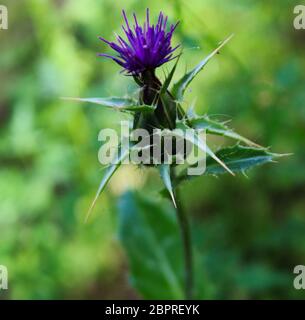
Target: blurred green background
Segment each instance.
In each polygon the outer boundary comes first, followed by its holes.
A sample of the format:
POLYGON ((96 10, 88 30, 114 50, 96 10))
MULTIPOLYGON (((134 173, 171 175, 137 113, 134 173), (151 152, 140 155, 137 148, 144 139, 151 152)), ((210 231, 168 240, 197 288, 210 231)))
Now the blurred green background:
MULTIPOLYGON (((172 298, 179 297, 179 279, 176 287, 170 280, 171 294, 162 283, 162 276, 154 273, 163 270, 145 245, 148 233, 159 232, 168 237, 164 245, 175 248, 168 253, 173 264, 179 264, 181 250, 170 204, 160 198, 161 181, 156 171, 125 166, 118 171, 100 199, 88 224, 84 224, 84 218, 103 174, 96 155, 100 145, 97 139, 98 131, 104 127, 117 128, 119 120, 127 117, 101 107, 76 104, 60 100, 60 97, 120 96, 133 93, 136 88, 131 78, 120 75, 120 68, 109 60, 97 57, 96 53, 110 51, 97 37, 114 38, 113 31, 120 32, 122 6, 130 15, 134 10, 142 21, 147 6, 155 18, 161 8, 172 22, 181 21, 174 38, 174 43, 181 43, 185 49, 178 72, 181 76, 186 68, 191 68, 231 33, 235 33, 233 40, 209 64, 192 85, 186 97, 185 108, 195 100, 197 113, 208 113, 224 120, 232 119, 230 125, 243 135, 279 153, 291 152, 295 154, 277 163, 254 169, 245 176, 201 177, 183 186, 183 201, 193 223, 193 236, 200 263, 196 278, 201 288, 200 298, 239 299, 304 298, 305 292, 293 288, 293 266, 305 263, 305 57, 305 31, 293 29, 293 8, 299 1, 202 0, 156 1, 68 0, 1 0, 9 9, 9 29, 0 31, 0 265, 7 265, 9 272, 9 290, 0 292, 1 299, 97 299, 172 298), (128 261, 117 234, 120 224, 120 237, 126 248, 138 258, 128 261), (145 226, 138 215, 149 214, 156 220, 145 226), (119 219, 126 213, 130 220, 124 230, 119 219), (127 190, 139 190, 122 197, 127 190), (132 264, 133 276, 128 273, 132 264)), ((211 139, 212 146, 224 145, 228 141, 211 139)))

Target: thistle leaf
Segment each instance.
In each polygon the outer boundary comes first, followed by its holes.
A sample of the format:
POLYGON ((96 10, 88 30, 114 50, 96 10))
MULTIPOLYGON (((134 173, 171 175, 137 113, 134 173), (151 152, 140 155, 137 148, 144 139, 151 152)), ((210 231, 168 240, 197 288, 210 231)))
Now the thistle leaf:
POLYGON ((166 78, 160 90, 160 95, 164 94, 168 89, 171 82, 174 74, 176 70, 177 65, 179 61, 181 55, 179 55, 172 69, 166 78))
MULTIPOLYGON (((273 160, 286 155, 283 155, 269 152, 267 148, 262 148, 248 147, 237 144, 233 146, 221 149, 215 153, 221 160, 225 162, 228 167, 234 172, 244 172, 252 167, 275 161, 273 160)), ((206 167, 206 174, 221 174, 225 173, 222 167, 214 163, 211 158, 207 158, 206 167)))
POLYGON ((107 184, 113 175, 120 166, 123 160, 128 156, 130 152, 130 148, 122 148, 120 147, 116 156, 114 160, 106 169, 105 173, 102 179, 98 189, 95 197, 89 209, 85 219, 85 222, 87 222, 90 215, 98 199, 98 198, 105 188, 107 184))
MULTIPOLYGON (((181 249, 181 241, 179 237, 179 228, 175 215, 174 209, 165 202, 157 202, 148 199, 141 193, 128 192, 122 196, 119 202, 118 218, 119 230, 119 238, 126 252, 129 264, 131 275, 131 284, 141 295, 144 299, 183 299, 184 295, 183 284, 183 257, 181 249)), ((202 273, 198 278, 202 278, 202 273)))
POLYGON ((242 136, 232 130, 222 123, 218 122, 219 121, 211 120, 207 115, 188 119, 188 124, 193 128, 199 130, 206 130, 207 134, 211 134, 223 136, 237 140, 243 142, 248 145, 250 146, 261 147, 261 146, 242 136))
POLYGON ((159 167, 161 177, 164 183, 164 184, 170 195, 172 200, 175 207, 176 208, 177 208, 172 185, 170 173, 170 166, 167 164, 161 164, 159 167))
MULTIPOLYGON (((244 173, 251 168, 257 166, 272 162, 276 159, 287 155, 289 154, 278 154, 269 152, 268 149, 264 148, 249 147, 236 144, 235 146, 223 148, 216 152, 216 156, 223 161, 230 170, 236 173, 244 173)), ((217 175, 226 173, 223 167, 214 161, 212 157, 207 157, 206 162, 206 166, 205 175, 217 175)), ((177 178, 175 188, 181 181, 188 180, 194 177, 187 174, 187 169, 185 169, 177 178)))
POLYGON ((191 82, 195 77, 204 67, 214 55, 218 53, 221 48, 233 37, 233 34, 227 38, 212 52, 204 59, 192 70, 184 75, 178 82, 174 84, 172 91, 173 96, 179 101, 182 101, 184 93, 186 89, 191 82))
POLYGON ((137 103, 134 99, 126 98, 113 97, 110 97, 106 98, 63 98, 61 99, 79 102, 86 102, 96 104, 115 109, 115 110, 124 111, 132 111, 130 112, 136 111, 134 112, 140 111, 144 112, 145 111, 152 111, 156 108, 154 106, 146 105, 137 105, 137 103))
POLYGON ((222 160, 218 158, 216 154, 209 148, 205 141, 203 141, 197 133, 197 132, 193 131, 193 134, 189 134, 188 130, 186 129, 192 129, 183 123, 179 121, 177 123, 177 128, 183 130, 183 134, 178 130, 170 131, 169 135, 170 134, 172 134, 181 138, 183 138, 191 143, 202 151, 208 155, 217 162, 227 171, 231 174, 234 175, 234 174, 226 165, 222 160))

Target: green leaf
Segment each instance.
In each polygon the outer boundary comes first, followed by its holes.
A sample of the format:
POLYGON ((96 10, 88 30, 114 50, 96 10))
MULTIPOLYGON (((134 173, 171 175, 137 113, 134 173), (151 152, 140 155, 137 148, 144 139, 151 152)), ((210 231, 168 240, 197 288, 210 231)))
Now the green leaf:
POLYGON ((137 105, 137 103, 134 99, 126 98, 111 97, 107 98, 62 98, 65 100, 75 101, 80 102, 84 102, 96 104, 115 109, 115 110, 124 111, 152 111, 156 108, 154 106, 146 105, 137 105))
POLYGON ((176 209, 177 208, 176 201, 175 199, 173 190, 172 185, 170 171, 170 165, 166 164, 162 164, 160 165, 159 166, 160 174, 165 186, 169 193, 173 202, 174 205, 176 209))
MULTIPOLYGON (((149 200, 140 193, 128 192, 119 200, 119 238, 127 254, 131 276, 130 279, 133 286, 140 294, 144 299, 184 299, 184 269, 183 248, 180 236, 180 230, 177 222, 175 210, 164 201, 160 202, 149 200)), ((206 299, 211 296, 212 285, 206 273, 206 267, 204 261, 204 255, 207 253, 200 253, 194 242, 194 299, 206 299)))
POLYGON ((160 95, 165 94, 168 89, 169 86, 172 80, 174 74, 176 70, 177 65, 179 61, 181 54, 177 57, 177 59, 172 69, 167 77, 164 82, 160 90, 160 95))
POLYGON ((189 134, 188 130, 192 129, 179 120, 177 123, 177 129, 182 129, 183 133, 178 130, 169 131, 165 130, 164 135, 168 134, 169 135, 173 135, 184 139, 188 141, 215 160, 221 166, 227 171, 233 175, 235 174, 226 166, 226 165, 222 160, 218 158, 216 154, 210 149, 204 140, 200 138, 200 137, 194 129, 193 130, 193 134, 189 134))
POLYGON ((173 209, 156 202, 150 201, 135 193, 127 193, 120 199, 119 206, 119 238, 126 251, 129 262, 129 266, 131 274, 131 283, 145 299, 183 299, 184 295, 183 288, 183 258, 182 245, 179 230, 173 209))
POLYGON ((199 130, 205 130, 209 134, 219 135, 227 137, 243 142, 248 145, 257 147, 261 147, 260 146, 248 139, 240 135, 232 130, 222 123, 218 122, 219 121, 212 120, 206 115, 204 116, 198 116, 193 118, 189 118, 188 120, 188 124, 193 128, 199 130))
POLYGON ((116 156, 114 160, 105 170, 105 172, 98 189, 95 197, 87 213, 85 221, 87 221, 98 199, 98 198, 105 188, 107 184, 113 175, 120 166, 122 162, 129 154, 131 149, 129 147, 123 148, 120 147, 116 156))
MULTIPOLYGON (((236 173, 245 173, 249 169, 256 166, 261 165, 272 162, 276 159, 283 156, 287 156, 287 154, 277 154, 269 152, 267 148, 262 148, 248 147, 237 144, 233 146, 221 149, 216 152, 216 156, 223 161, 230 170, 236 173)), ((226 173, 226 170, 220 165, 214 161, 212 157, 207 157, 206 162, 206 166, 205 175, 217 175, 226 173)), ((175 187, 181 182, 192 178, 196 176, 187 175, 187 169, 185 169, 178 177, 175 183, 175 187)))
POLYGON ((234 36, 232 35, 226 39, 222 42, 220 46, 219 46, 211 53, 204 59, 192 70, 184 75, 173 87, 172 93, 174 96, 178 101, 182 101, 184 93, 186 89, 191 82, 195 77, 204 67, 214 55, 218 53, 221 48, 234 36))
MULTIPOLYGON (((216 154, 233 172, 241 172, 243 173, 247 170, 255 166, 262 165, 266 163, 273 162, 275 159, 285 155, 276 154, 269 152, 267 148, 262 148, 248 147, 237 144, 237 145, 219 150, 216 154)), ((226 172, 221 166, 215 165, 211 158, 207 158, 206 174, 221 174, 226 172)))

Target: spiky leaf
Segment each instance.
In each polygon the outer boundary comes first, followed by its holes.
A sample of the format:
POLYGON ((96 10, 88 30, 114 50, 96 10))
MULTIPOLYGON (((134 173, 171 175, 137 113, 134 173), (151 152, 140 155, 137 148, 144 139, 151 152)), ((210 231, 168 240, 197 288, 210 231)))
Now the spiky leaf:
POLYGON ((172 69, 166 78, 160 90, 160 95, 164 94, 168 89, 173 77, 180 58, 180 55, 179 55, 172 69))
POLYGON ((111 108, 116 110, 123 111, 137 112, 138 111, 145 112, 149 111, 153 111, 155 108, 154 106, 146 105, 145 104, 139 105, 137 103, 134 99, 126 98, 112 97, 108 97, 110 98, 64 98, 62 99, 67 100, 79 102, 84 102, 96 104, 111 108))
MULTIPOLYGON (((248 147, 237 144, 236 146, 224 148, 216 152, 216 155, 234 172, 244 172, 249 169, 255 166, 261 165, 266 163, 271 162, 275 159, 280 157, 284 155, 282 155, 269 152, 267 148, 262 148, 248 147)), ((221 166, 215 164, 209 156, 207 160, 206 174, 221 174, 226 172, 221 166)))
POLYGON ((208 155, 221 165, 223 168, 233 175, 235 174, 226 166, 226 165, 222 160, 218 158, 215 154, 209 147, 206 143, 198 134, 194 129, 192 132, 192 134, 188 131, 193 128, 189 128, 186 124, 179 121, 178 123, 177 121, 177 129, 181 129, 183 131, 178 130, 168 131, 164 131, 165 136, 167 134, 175 136, 184 139, 208 155))
POLYGON ((182 101, 183 97, 185 91, 188 86, 196 76, 204 67, 214 55, 218 53, 221 48, 231 39, 233 35, 232 35, 226 39, 222 42, 220 46, 219 46, 204 59, 192 70, 184 75, 177 83, 173 86, 172 93, 174 96, 178 101, 182 101))
POLYGON ((248 145, 257 147, 261 147, 260 146, 248 139, 240 135, 222 123, 211 119, 206 115, 204 116, 199 116, 189 119, 188 120, 189 125, 193 128, 197 130, 206 130, 206 133, 211 134, 223 136, 237 140, 243 142, 248 145))
POLYGON ((126 148, 119 147, 118 152, 115 157, 111 164, 105 169, 105 172, 98 189, 95 197, 89 209, 86 217, 86 221, 87 221, 98 199, 98 198, 105 188, 107 184, 113 175, 120 166, 125 158, 129 155, 131 149, 128 147, 124 147, 126 148))
MULTIPOLYGON (((220 160, 225 163, 228 168, 232 171, 236 173, 244 173, 251 168, 256 166, 265 164, 271 162, 280 157, 288 155, 286 154, 277 154, 269 152, 267 148, 260 148, 244 146, 237 144, 233 146, 221 149, 215 153, 220 160)), ((206 162, 206 166, 205 175, 217 175, 226 173, 226 170, 220 165, 214 161, 212 157, 207 157, 206 162)), ((175 186, 184 180, 188 180, 194 177, 187 174, 187 169, 185 169, 177 178, 175 182, 175 186)))
POLYGON ((170 165, 166 164, 161 164, 159 167, 160 174, 165 186, 168 191, 171 198, 175 207, 177 207, 176 205, 176 201, 174 195, 173 187, 172 186, 170 170, 170 165))

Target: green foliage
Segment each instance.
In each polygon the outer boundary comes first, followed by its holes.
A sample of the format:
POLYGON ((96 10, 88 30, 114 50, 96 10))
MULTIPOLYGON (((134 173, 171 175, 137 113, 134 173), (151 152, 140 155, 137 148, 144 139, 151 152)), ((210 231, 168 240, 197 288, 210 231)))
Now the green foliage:
POLYGON ((161 96, 165 94, 167 91, 170 85, 176 70, 178 63, 180 59, 181 53, 177 58, 175 63, 171 70, 167 76, 160 90, 160 94, 161 96))
POLYGON ((129 111, 134 112, 139 111, 144 112, 149 111, 153 111, 155 107, 148 105, 141 105, 137 104, 137 101, 133 99, 114 97, 110 97, 108 98, 64 98, 62 99, 67 100, 81 102, 86 102, 100 105, 112 108, 115 110, 124 111, 129 111))
MULTIPOLYGON (((148 299, 184 299, 184 284, 183 280, 184 274, 183 266, 182 245, 175 210, 170 206, 163 202, 149 200, 139 193, 133 193, 129 192, 122 196, 119 203, 119 236, 127 254, 131 274, 130 279, 131 284, 136 288, 143 298, 148 299)), ((207 298, 213 289, 209 281, 206 276, 200 252, 193 247, 195 255, 195 279, 194 298, 199 299, 207 298)))
MULTIPOLYGON (((270 162, 272 162, 283 155, 272 153, 263 148, 246 147, 238 144, 232 147, 223 148, 216 152, 216 155, 234 172, 240 172, 244 173, 251 168, 255 166, 261 165, 270 162)), ((225 173, 227 172, 222 167, 215 163, 211 157, 208 157, 206 163, 207 169, 205 174, 210 174, 215 175, 225 173)))
POLYGON ((128 257, 131 274, 131 283, 141 294, 145 299, 182 299, 184 295, 183 290, 183 260, 179 235, 179 231, 174 211, 144 198, 136 194, 127 193, 120 201, 119 220, 119 233, 122 244, 125 248, 128 257))
MULTIPOLYGON (((105 52, 106 47, 97 40, 98 34, 111 39, 114 30, 119 30, 121 4, 108 0, 49 1, 2 1, 9 9, 9 30, 0 30, 1 53, 0 60, 0 262, 9 268, 9 291, 0 291, 0 298, 10 299, 113 298, 137 298, 138 294, 126 280, 126 261, 115 238, 117 213, 113 199, 134 186, 146 195, 161 187, 158 174, 149 170, 122 168, 108 185, 88 224, 82 223, 103 174, 96 156, 99 146, 96 135, 102 127, 113 127, 122 116, 102 108, 87 108, 85 104, 73 105, 59 98, 65 96, 86 97, 131 96, 135 89, 132 79, 119 74, 119 67, 95 56, 95 52, 105 52)), ((182 105, 186 109, 197 97, 196 111, 201 114, 209 114, 211 119, 234 119, 230 125, 254 141, 280 153, 293 151, 294 155, 275 165, 249 171, 250 179, 225 175, 220 180, 207 175, 183 186, 183 201, 192 219, 194 243, 199 253, 199 275, 206 294, 199 298, 239 299, 304 299, 304 291, 294 289, 292 271, 295 265, 304 264, 305 248, 304 192, 305 188, 304 88, 305 76, 304 43, 301 32, 292 28, 292 3, 285 0, 252 2, 246 1, 202 1, 198 0, 167 2, 157 0, 149 4, 152 14, 156 16, 161 6, 172 21, 181 20, 174 41, 186 48, 174 74, 177 79, 216 47, 218 42, 231 32, 235 33, 234 39, 186 88, 182 105)), ((147 4, 143 2, 125 1, 124 6, 128 12, 144 13, 147 4)), ((207 141, 212 149, 220 143, 226 148, 226 141, 220 136, 209 135, 207 141)), ((150 209, 154 213, 163 212, 169 206, 162 202, 150 209)), ((140 237, 133 248, 140 258, 144 251, 140 237)), ((169 256, 177 265, 181 262, 180 249, 175 250, 177 257, 169 256)), ((133 267, 140 270, 143 262, 139 257, 133 267)), ((131 230, 140 232, 135 223, 130 222, 131 230)), ((169 208, 172 213, 170 227, 175 223, 173 209, 169 208)))
MULTIPOLYGON (((286 155, 271 153, 265 148, 246 147, 239 144, 218 150, 215 154, 232 172, 245 174, 248 170, 256 166, 257 166, 272 162, 281 157, 286 155)), ((217 176, 228 172, 223 166, 216 162, 213 157, 206 157, 206 167, 204 173, 206 175, 210 175, 217 176)), ((187 170, 189 169, 184 169, 180 174, 177 179, 176 184, 177 185, 182 181, 191 179, 195 177, 188 175, 187 170)))
POLYGON ((95 197, 91 205, 87 215, 86 220, 87 220, 89 216, 95 205, 98 198, 105 188, 107 184, 113 175, 116 171, 121 165, 125 158, 129 156, 131 150, 129 147, 121 146, 120 147, 117 153, 114 158, 114 160, 109 166, 105 168, 105 172, 101 181, 95 197))
POLYGON ((213 56, 215 56, 224 45, 231 39, 233 35, 231 35, 231 36, 224 40, 220 46, 219 46, 211 53, 204 59, 192 70, 186 73, 178 82, 174 84, 172 91, 172 93, 174 96, 178 101, 182 101, 185 91, 192 81, 210 60, 213 56))
POLYGON ((230 169, 226 166, 227 165, 220 160, 210 148, 207 144, 205 140, 201 139, 198 133, 194 132, 190 133, 188 130, 191 128, 181 122, 178 122, 177 127, 178 129, 182 129, 182 132, 177 130, 172 132, 168 131, 168 135, 172 135, 177 137, 179 138, 183 138, 194 146, 200 149, 203 153, 208 155, 217 162, 226 170, 233 175, 234 175, 230 169))
POLYGON ((203 131, 205 130, 207 134, 211 134, 218 135, 234 139, 244 143, 248 145, 257 146, 255 143, 235 132, 224 124, 217 121, 211 119, 206 115, 204 116, 197 116, 188 120, 188 121, 192 128, 197 129, 195 130, 203 131))
POLYGON ((175 207, 177 207, 173 189, 171 178, 171 172, 170 165, 166 164, 161 164, 159 167, 160 174, 166 188, 169 193, 175 207))

